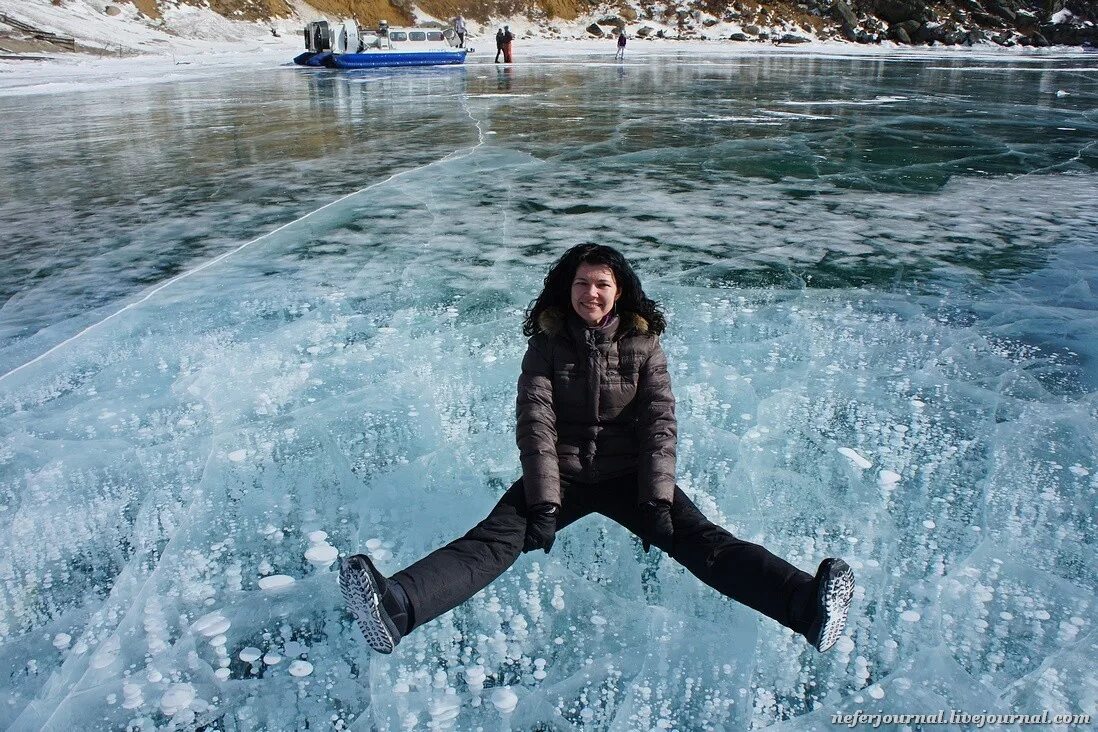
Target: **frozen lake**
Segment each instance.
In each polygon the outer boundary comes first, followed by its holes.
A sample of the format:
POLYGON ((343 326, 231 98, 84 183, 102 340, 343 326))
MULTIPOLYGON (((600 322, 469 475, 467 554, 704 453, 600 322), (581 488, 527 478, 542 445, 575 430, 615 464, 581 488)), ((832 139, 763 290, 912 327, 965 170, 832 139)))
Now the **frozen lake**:
POLYGON ((0 260, 0 665, 13 669, 0 696, 0 728, 415 729, 822 729, 839 711, 1095 713, 1098 322, 1098 67, 1093 58, 842 58, 802 54, 728 58, 671 53, 614 64, 601 57, 546 57, 527 65, 348 73, 283 68, 88 91, 0 96, 0 260), (551 262, 569 246, 588 240, 621 248, 670 317, 665 341, 679 404, 679 484, 712 519, 811 571, 824 555, 845 556, 859 577, 848 636, 824 656, 784 629, 725 599, 606 520, 591 516, 560 535, 551 555, 531 554, 467 605, 412 634, 391 657, 372 655, 343 611, 334 574, 305 560, 311 544, 372 553, 389 573, 472 527, 520 472, 512 425, 523 313, 551 262))

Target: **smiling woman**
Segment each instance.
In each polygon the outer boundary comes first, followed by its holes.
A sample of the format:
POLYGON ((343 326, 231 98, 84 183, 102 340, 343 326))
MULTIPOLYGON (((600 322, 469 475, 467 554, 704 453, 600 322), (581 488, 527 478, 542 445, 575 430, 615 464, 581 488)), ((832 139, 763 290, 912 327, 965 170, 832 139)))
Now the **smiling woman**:
POLYGON ((639 536, 646 551, 657 545, 707 585, 800 633, 821 652, 831 648, 843 632, 854 588, 853 572, 842 559, 824 559, 814 578, 757 545, 739 539, 707 519, 675 483, 677 424, 667 360, 658 340, 666 325, 657 304, 645 296, 636 273, 620 253, 603 245, 579 245, 569 250, 551 267, 541 294, 528 311, 524 332, 531 336, 518 383, 516 434, 523 474, 505 493, 487 517, 466 534, 387 579, 368 556, 360 553, 343 560, 339 579, 343 595, 369 646, 387 654, 412 630, 462 604, 502 574, 525 552, 552 549, 557 531, 594 512, 606 516, 639 536))

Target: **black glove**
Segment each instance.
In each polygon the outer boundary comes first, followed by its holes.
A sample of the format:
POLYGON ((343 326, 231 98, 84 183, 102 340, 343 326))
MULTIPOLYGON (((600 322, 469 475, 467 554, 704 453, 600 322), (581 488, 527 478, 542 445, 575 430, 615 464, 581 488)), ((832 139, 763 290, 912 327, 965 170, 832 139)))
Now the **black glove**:
POLYGON ((559 506, 552 503, 540 503, 529 507, 527 511, 527 522, 523 553, 539 549, 543 549, 548 554, 555 540, 559 506))
POLYGON ((673 532, 673 525, 671 517, 671 504, 660 500, 650 500, 641 504, 642 545, 645 552, 649 552, 652 544, 669 550, 672 544, 673 532))

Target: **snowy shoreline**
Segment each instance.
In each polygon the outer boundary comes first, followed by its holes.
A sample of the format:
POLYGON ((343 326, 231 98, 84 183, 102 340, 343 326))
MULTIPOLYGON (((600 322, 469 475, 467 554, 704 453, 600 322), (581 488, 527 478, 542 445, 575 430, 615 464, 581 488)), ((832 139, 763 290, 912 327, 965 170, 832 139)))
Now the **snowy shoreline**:
MULTIPOLYGON (((222 74, 275 69, 288 65, 301 50, 298 37, 266 37, 233 42, 192 42, 197 47, 177 48, 166 52, 114 57, 81 53, 26 55, 26 60, 0 60, 0 97, 73 92, 199 79, 222 74)), ((626 64, 662 58, 693 56, 706 61, 749 59, 763 57, 817 57, 841 59, 872 59, 892 61, 925 60, 963 60, 986 62, 1038 63, 1058 59, 1087 59, 1094 55, 1075 47, 1005 49, 996 46, 915 48, 888 43, 874 46, 822 41, 791 45, 709 40, 631 39, 627 52, 626 64)), ((515 43, 515 66, 603 56, 610 62, 614 56, 613 40, 597 39, 568 40, 524 38, 515 43)), ((468 67, 492 63, 492 38, 473 36, 469 44, 477 50, 469 56, 468 67)))
MULTIPOLYGON (((100 3, 78 0, 58 7, 45 0, 0 0, 0 12, 50 33, 75 37, 79 52, 31 52, 0 56, 0 97, 69 92, 207 78, 213 75, 281 67, 304 49, 300 34, 303 23, 325 16, 303 2, 294 2, 296 16, 260 21, 231 20, 206 8, 183 5, 163 8, 163 17, 153 23, 128 2, 115 6, 116 15, 105 15, 100 3)), ((807 56, 891 60, 959 59, 985 61, 1039 62, 1055 59, 1098 58, 1077 46, 1004 48, 989 41, 971 46, 909 46, 886 41, 876 45, 817 39, 809 30, 785 22, 762 29, 776 38, 788 32, 808 40, 794 44, 729 40, 730 33, 742 30, 739 23, 716 22, 702 31, 713 38, 681 39, 636 36, 641 24, 672 35, 675 30, 651 20, 630 23, 626 63, 690 55, 709 60, 807 56)), ((584 17, 568 21, 533 21, 523 18, 494 18, 484 23, 469 21, 469 45, 477 50, 467 64, 492 63, 495 29, 507 23, 516 34, 515 55, 516 64, 547 63, 555 59, 604 56, 612 60, 616 44, 613 37, 596 38, 584 30, 597 16, 584 17)), ((416 7, 415 16, 422 22, 443 22, 416 7)))

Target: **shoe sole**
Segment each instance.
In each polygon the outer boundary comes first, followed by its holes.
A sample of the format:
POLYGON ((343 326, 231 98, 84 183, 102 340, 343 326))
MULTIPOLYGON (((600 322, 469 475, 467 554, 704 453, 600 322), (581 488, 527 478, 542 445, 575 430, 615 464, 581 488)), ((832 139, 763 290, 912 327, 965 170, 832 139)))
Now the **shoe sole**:
POLYGON ((826 652, 839 640, 845 628, 849 609, 853 595, 855 583, 853 571, 843 560, 836 560, 829 569, 826 581, 821 589, 821 604, 825 619, 820 631, 817 648, 821 652, 826 652))
POLYGON ((339 576, 339 583, 346 607, 353 616, 368 645, 374 650, 383 654, 391 654, 396 645, 393 635, 388 628, 382 615, 379 589, 370 570, 366 566, 358 567, 352 565, 352 558, 342 559, 339 576))

